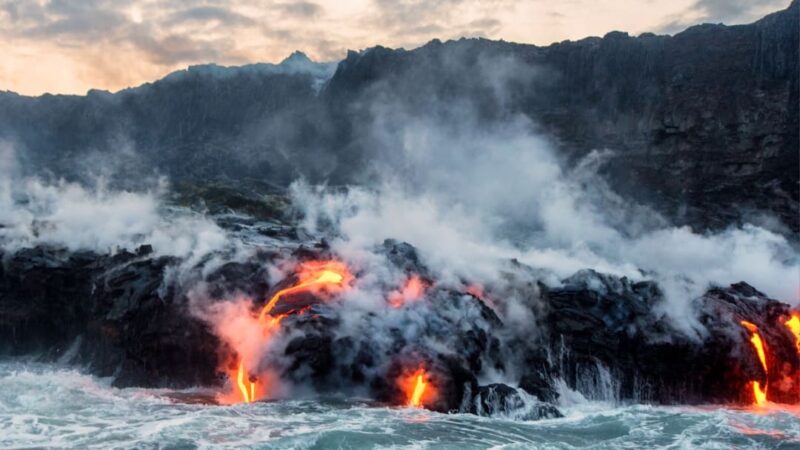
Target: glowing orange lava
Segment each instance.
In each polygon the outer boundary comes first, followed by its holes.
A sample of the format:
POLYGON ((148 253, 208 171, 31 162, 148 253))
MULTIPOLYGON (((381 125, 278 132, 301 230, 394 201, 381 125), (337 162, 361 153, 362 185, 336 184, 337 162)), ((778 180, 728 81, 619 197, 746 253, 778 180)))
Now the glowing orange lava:
POLYGON ((763 391, 760 386, 760 382, 756 381, 752 381, 753 392, 756 405, 762 405, 766 403, 767 399, 767 389, 766 384, 763 391))
POLYGON ((481 300, 485 300, 485 294, 484 290, 482 286, 478 284, 470 284, 465 288, 465 292, 481 300))
POLYGON ((795 337, 796 343, 796 347, 799 354, 800 354, 800 313, 792 313, 791 318, 785 322, 785 324, 793 334, 795 337))
POLYGON ((249 379, 245 382, 245 371, 242 363, 240 363, 237 370, 237 384, 242 395, 242 398, 245 403, 249 403, 255 400, 255 389, 256 383, 249 381, 249 379))
POLYGON ((408 301, 416 300, 423 297, 426 287, 426 285, 418 275, 413 275, 408 278, 402 290, 390 292, 388 300, 390 306, 394 308, 400 308, 408 301))
POLYGON ((501 309, 497 303, 482 285, 477 283, 472 283, 465 286, 463 292, 472 296, 480 300, 483 304, 487 306, 493 310, 497 313, 501 313, 501 309))
POLYGON ((412 407, 421 407, 430 402, 436 395, 436 391, 430 382, 429 376, 422 367, 414 372, 399 379, 399 385, 403 392, 406 398, 406 405, 412 407))
POLYGON ((296 269, 298 281, 295 285, 281 290, 274 294, 262 308, 258 316, 256 330, 260 329, 260 333, 254 333, 251 323, 257 320, 248 312, 240 312, 230 324, 231 334, 238 338, 230 343, 239 356, 236 369, 228 370, 228 377, 232 385, 238 387, 238 393, 232 397, 224 396, 221 400, 226 403, 252 402, 267 394, 269 384, 265 380, 269 373, 259 373, 257 378, 251 376, 247 369, 248 364, 257 361, 258 348, 262 347, 279 331, 281 322, 288 314, 271 315, 272 311, 279 300, 285 295, 307 291, 334 293, 344 288, 353 277, 346 265, 338 261, 313 261, 300 264, 296 269), (254 342, 252 336, 259 335, 254 342), (239 339, 243 335, 248 339, 239 339))
POLYGON ((424 380, 421 374, 416 377, 415 386, 411 398, 409 401, 409 406, 419 407, 421 400, 422 396, 426 390, 427 384, 424 380))
MULTIPOLYGON (((750 340, 756 350, 760 361, 766 375, 768 371, 766 360, 766 351, 761 337, 756 326, 750 322, 746 321, 741 321, 741 324, 750 331, 752 335, 750 340)), ((752 383, 754 397, 756 405, 763 405, 767 400, 767 387, 766 382, 762 391, 762 389, 759 381, 753 380, 752 383)))
POLYGON ((266 315, 270 313, 280 298, 288 294, 311 290, 318 288, 340 288, 346 284, 352 277, 346 265, 338 261, 313 261, 304 263, 300 267, 298 273, 299 280, 297 284, 291 287, 283 289, 274 294, 261 310, 259 317, 259 321, 264 321, 266 315))

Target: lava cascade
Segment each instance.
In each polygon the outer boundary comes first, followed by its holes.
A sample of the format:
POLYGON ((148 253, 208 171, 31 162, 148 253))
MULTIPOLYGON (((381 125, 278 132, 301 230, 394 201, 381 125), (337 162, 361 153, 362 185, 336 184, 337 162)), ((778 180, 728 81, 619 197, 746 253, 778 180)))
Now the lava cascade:
MULTIPOLYGON (((751 337, 750 341, 756 351, 764 371, 765 375, 768 375, 768 369, 766 361, 766 350, 763 341, 756 325, 747 321, 741 321, 740 323, 751 333, 751 337)), ((767 381, 762 389, 759 381, 755 380, 751 381, 755 403, 758 405, 763 405, 767 400, 767 381)))
POLYGON ((800 313, 794 311, 790 317, 785 323, 786 327, 790 330, 795 337, 797 351, 800 355, 800 313))
POLYGON ((436 397, 436 388, 431 384, 430 376, 424 368, 420 368, 415 371, 411 372, 400 378, 398 384, 405 398, 405 405, 417 408, 422 407, 431 402, 436 397))

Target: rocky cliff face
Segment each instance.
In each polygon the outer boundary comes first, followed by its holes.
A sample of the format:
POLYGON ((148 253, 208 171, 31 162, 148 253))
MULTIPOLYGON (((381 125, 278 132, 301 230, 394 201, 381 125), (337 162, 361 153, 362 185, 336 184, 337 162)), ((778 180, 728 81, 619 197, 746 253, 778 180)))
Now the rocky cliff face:
POLYGON ((258 65, 241 68, 196 67, 150 84, 112 94, 93 90, 85 96, 20 97, 12 93, 0 93, 0 138, 13 144, 24 171, 75 177, 91 172, 112 172, 119 184, 132 184, 155 172, 180 180, 228 179, 240 184, 282 188, 302 174, 314 181, 344 182, 363 181, 362 174, 374 156, 364 130, 374 123, 376 107, 388 105, 411 115, 437 114, 457 119, 456 110, 473 110, 483 123, 506 121, 520 114, 530 119, 537 132, 551 138, 569 162, 593 149, 611 149, 615 156, 603 167, 614 188, 622 194, 653 205, 677 223, 715 229, 768 214, 776 216, 790 229, 798 232, 798 27, 799 8, 796 0, 788 9, 743 26, 699 25, 673 36, 644 35, 633 37, 621 32, 543 47, 484 40, 435 41, 412 51, 373 48, 359 53, 351 52, 331 76, 332 67, 316 65, 298 53, 279 66, 258 65))
POLYGON ((376 48, 361 54, 352 53, 340 65, 325 94, 337 105, 357 91, 364 96, 384 95, 423 110, 437 100, 457 105, 465 100, 475 106, 485 120, 505 120, 519 112, 529 117, 556 141, 564 154, 574 158, 594 149, 612 149, 616 156, 605 168, 616 190, 659 207, 677 222, 703 227, 722 227, 758 212, 773 212, 794 230, 798 230, 798 42, 800 9, 795 1, 785 10, 745 26, 699 25, 671 37, 646 34, 636 37, 617 32, 594 38, 539 47, 481 40, 463 40, 445 43, 434 42, 410 52, 376 48), (502 85, 503 95, 497 95, 498 83, 502 85))

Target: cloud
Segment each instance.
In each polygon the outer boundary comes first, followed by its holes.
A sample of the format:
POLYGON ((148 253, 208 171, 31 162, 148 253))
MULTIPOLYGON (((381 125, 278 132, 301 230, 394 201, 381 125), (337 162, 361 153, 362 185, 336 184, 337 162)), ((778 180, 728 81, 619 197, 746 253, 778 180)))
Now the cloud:
POLYGON ((696 0, 692 5, 679 13, 671 16, 662 24, 656 28, 657 32, 676 33, 696 23, 718 23, 733 24, 748 23, 756 20, 768 13, 781 9, 787 5, 786 0, 696 0))
POLYGON ((25 36, 33 39, 68 37, 83 41, 101 38, 105 35, 112 34, 114 30, 124 26, 127 20, 122 13, 114 8, 112 4, 102 1, 72 2, 53 1, 45 3, 25 2, 19 4, 12 2, 4 2, 2 7, 11 19, 8 25, 15 35, 25 36))
POLYGON ((473 0, 437 0, 433 1, 415 0, 374 0, 377 9, 376 14, 370 16, 369 20, 379 22, 383 28, 394 31, 403 38, 417 38, 424 35, 424 40, 429 40, 435 38, 451 38, 479 36, 491 36, 501 28, 501 22, 493 16, 497 9, 509 8, 514 2, 501 0, 489 2, 481 2, 473 0))
POLYGON ((276 4, 275 8, 292 16, 297 16, 303 18, 312 18, 318 16, 324 12, 324 10, 319 4, 306 1, 298 1, 296 2, 276 4))
POLYGON ((149 60, 157 64, 168 65, 179 63, 191 63, 202 59, 213 61, 230 58, 233 53, 233 42, 229 39, 222 39, 210 41, 200 41, 181 35, 170 35, 162 37, 155 37, 145 34, 136 34, 131 37, 131 42, 141 49, 149 60))
POLYGON ((198 7, 193 7, 172 13, 168 19, 163 22, 168 25, 180 24, 187 22, 199 22, 214 21, 228 26, 243 25, 252 25, 257 22, 248 16, 224 8, 211 6, 202 6, 198 7))
POLYGON ((735 23, 745 20, 751 20, 760 17, 762 11, 765 7, 771 10, 777 10, 788 3, 784 0, 698 0, 695 4, 693 8, 704 12, 706 18, 727 23, 735 23))

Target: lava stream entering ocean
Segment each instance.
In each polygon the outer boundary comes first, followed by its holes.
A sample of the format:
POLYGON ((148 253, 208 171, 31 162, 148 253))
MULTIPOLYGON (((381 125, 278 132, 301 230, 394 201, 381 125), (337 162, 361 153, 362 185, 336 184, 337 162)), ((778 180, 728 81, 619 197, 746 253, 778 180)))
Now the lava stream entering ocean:
MULTIPOLYGON (((758 331, 757 326, 750 322, 746 321, 739 322, 752 333, 750 340, 756 350, 760 361, 766 375, 768 375, 768 370, 766 360, 766 350, 762 339, 758 331)), ((767 400, 767 384, 766 380, 763 390, 761 389, 760 382, 754 379, 752 382, 754 398, 757 405, 763 405, 767 400)))
MULTIPOLYGON (((330 294, 341 292, 353 278, 348 268, 344 263, 337 261, 311 261, 302 263, 295 269, 298 279, 297 284, 280 290, 271 297, 261 309, 257 320, 262 333, 260 339, 262 346, 266 346, 274 335, 279 331, 281 322, 286 314, 272 316, 273 309, 282 297, 292 294, 311 291, 318 295, 323 293, 330 294)), ((235 370, 228 370, 230 384, 237 387, 239 396, 234 400, 230 400, 234 403, 242 402, 249 403, 254 401, 268 392, 267 386, 262 384, 266 376, 255 377, 250 375, 250 370, 258 364, 259 354, 251 348, 231 344, 239 358, 235 370)), ((249 332, 245 328, 242 332, 249 332)), ((246 342, 242 338, 239 342, 246 342)))
POLYGON ((413 392, 409 401, 409 406, 419 407, 422 396, 427 388, 427 384, 424 380, 422 374, 417 375, 413 392))
POLYGON ((418 408, 430 403, 436 396, 436 390, 431 384, 429 375, 422 367, 414 372, 405 376, 401 377, 398 384, 406 398, 405 403, 408 406, 418 408))
POLYGON ((244 363, 240 363, 237 370, 237 377, 236 381, 240 391, 242 398, 245 403, 249 403, 255 400, 256 396, 255 387, 256 389, 256 384, 248 379, 246 384, 245 381, 245 370, 243 364, 244 363))

